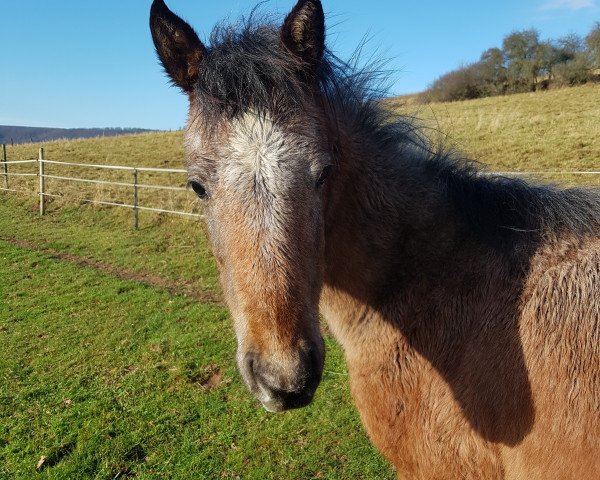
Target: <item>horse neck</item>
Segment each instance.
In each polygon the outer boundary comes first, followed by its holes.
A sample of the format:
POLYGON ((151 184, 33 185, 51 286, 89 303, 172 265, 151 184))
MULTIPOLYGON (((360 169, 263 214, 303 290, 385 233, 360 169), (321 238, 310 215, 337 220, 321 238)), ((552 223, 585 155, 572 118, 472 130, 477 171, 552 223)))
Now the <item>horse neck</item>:
MULTIPOLYGON (((320 306, 329 326, 348 354, 362 351, 362 346, 374 340, 391 342, 401 337, 437 365, 443 364, 445 358, 461 348, 484 316, 478 314, 482 309, 489 314, 490 308, 497 311, 493 321, 501 322, 508 318, 516 318, 521 287, 526 278, 530 257, 537 245, 526 238, 505 250, 481 237, 465 220, 464 213, 448 194, 448 183, 438 174, 445 158, 430 159, 430 153, 409 138, 402 144, 380 143, 381 136, 359 130, 342 130, 348 134, 340 135, 339 169, 328 184, 325 219, 325 274, 320 306)), ((472 197, 471 202, 486 201, 472 197)))
MULTIPOLYGON (((435 259, 454 244, 455 230, 448 204, 437 185, 426 178, 423 162, 427 152, 413 145, 382 146, 368 133, 359 131, 339 135, 339 168, 335 179, 331 182, 325 222, 326 240, 326 266, 325 283, 347 291, 354 296, 373 303, 390 288, 399 288, 400 282, 399 275, 418 274, 425 277, 427 267, 435 268, 435 259)), ((341 132, 351 132, 342 128, 341 132)))
POLYGON ((465 229, 439 180, 427 170, 428 154, 424 149, 408 145, 395 148, 380 148, 371 136, 358 133, 340 138, 340 167, 329 184, 325 221, 325 273, 320 308, 334 335, 343 346, 350 364, 353 359, 360 358, 365 344, 387 345, 392 352, 397 342, 424 355, 441 368, 448 357, 459 351, 478 321, 477 306, 491 284, 501 292, 496 297, 508 306, 514 304, 520 280, 508 257, 498 254, 469 234, 465 229))

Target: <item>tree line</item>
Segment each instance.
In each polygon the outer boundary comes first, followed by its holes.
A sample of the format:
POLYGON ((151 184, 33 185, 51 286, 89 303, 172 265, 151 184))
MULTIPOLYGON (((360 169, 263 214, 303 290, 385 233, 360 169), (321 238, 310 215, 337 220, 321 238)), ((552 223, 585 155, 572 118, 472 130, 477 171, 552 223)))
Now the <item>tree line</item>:
POLYGON ((542 41, 537 30, 531 29, 513 32, 503 39, 502 48, 491 48, 483 52, 479 61, 461 67, 443 75, 433 82, 424 95, 426 101, 453 101, 546 89, 552 86, 572 86, 594 81, 600 80, 600 22, 597 22, 587 36, 583 37, 575 34, 570 34, 556 40, 542 41))

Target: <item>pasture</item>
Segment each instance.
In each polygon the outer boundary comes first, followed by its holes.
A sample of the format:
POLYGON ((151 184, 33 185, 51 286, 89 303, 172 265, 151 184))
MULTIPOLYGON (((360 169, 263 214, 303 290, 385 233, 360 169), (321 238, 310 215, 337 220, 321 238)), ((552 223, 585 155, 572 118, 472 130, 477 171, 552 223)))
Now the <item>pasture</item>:
POLYGON ((0 362, 2 388, 0 476, 4 478, 32 478, 38 464, 42 478, 114 478, 132 476, 139 478, 354 478, 385 478, 386 468, 363 436, 345 386, 333 372, 344 372, 339 352, 331 355, 323 395, 307 410, 279 416, 270 415, 258 408, 237 379, 233 361, 234 343, 225 309, 219 304, 203 304, 193 299, 123 279, 49 255, 1 241, 3 314, 0 330, 4 354, 0 362))
POLYGON ((436 140, 452 144, 470 158, 480 161, 496 171, 561 170, 576 170, 600 167, 600 106, 598 102, 600 95, 600 84, 579 87, 488 98, 469 101, 423 105, 406 103, 403 108, 401 100, 393 100, 391 104, 407 113, 423 119, 431 129, 429 135, 436 140))
MULTIPOLYGON (((244 388, 234 366, 235 341, 226 310, 222 304, 216 268, 199 221, 141 212, 141 230, 132 231, 130 212, 57 201, 49 203, 46 217, 38 217, 35 196, 0 193, 0 341, 4 353, 0 361, 0 477, 31 478, 38 471, 41 478, 230 478, 393 478, 393 473, 366 438, 350 399, 342 353, 328 335, 324 379, 313 404, 304 409, 276 415, 266 413, 244 388)), ((426 120, 435 139, 456 144, 459 149, 498 170, 600 170, 600 87, 594 86, 446 104, 396 106, 426 120)), ((45 144, 46 157, 52 160, 159 167, 182 167, 182 134, 178 132, 45 144)), ((9 159, 36 158, 38 145, 8 147, 9 159)), ((88 194, 120 198, 118 189, 102 192, 91 186, 88 194)), ((55 184, 67 194, 85 194, 79 186, 55 184)), ((600 176, 565 179, 598 184, 600 176)), ((194 202, 191 192, 186 198, 172 201, 194 202)))

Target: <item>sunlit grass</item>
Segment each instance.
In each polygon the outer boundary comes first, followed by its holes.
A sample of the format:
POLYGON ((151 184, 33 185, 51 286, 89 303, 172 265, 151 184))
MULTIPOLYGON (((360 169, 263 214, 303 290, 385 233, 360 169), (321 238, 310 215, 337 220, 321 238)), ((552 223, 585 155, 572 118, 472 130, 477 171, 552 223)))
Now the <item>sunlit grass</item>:
MULTIPOLYGON (((423 119, 430 129, 429 133, 435 140, 453 144, 468 156, 490 166, 495 171, 558 170, 562 171, 600 169, 600 84, 579 87, 450 103, 434 103, 426 105, 407 105, 399 110, 423 119)), ((590 180, 582 178, 582 183, 590 180)))
POLYGON ((0 241, 0 295, 3 307, 0 312, 0 339, 3 351, 0 362, 0 478, 166 478, 171 479, 208 478, 392 478, 389 469, 367 441, 350 401, 340 350, 327 340, 329 352, 324 381, 313 404, 305 409, 274 416, 261 409, 244 388, 234 368, 235 340, 226 310, 107 275, 0 241))

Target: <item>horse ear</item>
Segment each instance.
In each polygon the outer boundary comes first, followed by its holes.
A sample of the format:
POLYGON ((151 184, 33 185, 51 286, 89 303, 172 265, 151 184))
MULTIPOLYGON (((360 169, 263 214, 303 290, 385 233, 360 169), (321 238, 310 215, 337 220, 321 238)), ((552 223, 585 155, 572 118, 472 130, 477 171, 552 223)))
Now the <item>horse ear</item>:
POLYGON ((151 7, 150 18, 150 28, 157 53, 164 68, 174 83, 187 93, 191 93, 198 78, 201 61, 206 49, 191 26, 170 11, 163 0, 154 0, 151 7))
POLYGON ((317 68, 322 59, 325 46, 325 26, 323 9, 320 0, 299 0, 297 4, 287 16, 281 30, 281 37, 283 45, 302 62, 311 69, 317 68))

